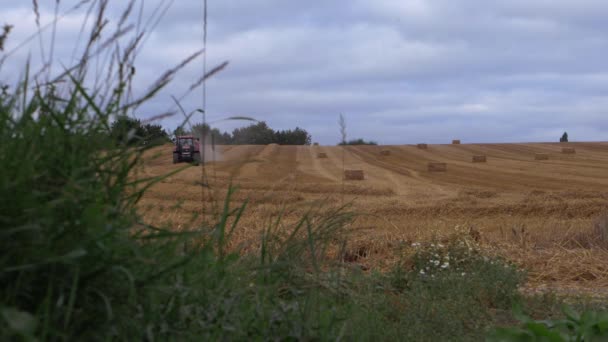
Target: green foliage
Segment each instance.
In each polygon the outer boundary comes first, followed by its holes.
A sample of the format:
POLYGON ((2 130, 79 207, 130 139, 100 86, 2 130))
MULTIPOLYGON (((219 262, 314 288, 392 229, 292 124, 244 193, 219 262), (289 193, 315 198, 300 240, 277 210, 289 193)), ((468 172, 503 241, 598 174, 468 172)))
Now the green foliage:
POLYGON ((377 145, 377 142, 373 141, 365 141, 364 139, 358 138, 360 139, 354 139, 347 141, 340 142, 338 145, 377 145))
POLYGON ((180 136, 189 135, 190 132, 186 131, 183 127, 184 126, 178 126, 173 132, 173 136, 180 136))
POLYGON ((144 125, 139 119, 134 118, 124 115, 120 115, 111 123, 110 135, 114 140, 120 143, 128 145, 133 145, 143 143, 161 144, 169 141, 168 135, 161 125, 148 123, 144 125))
POLYGON ((82 86, 56 104, 39 90, 22 109, 13 97, 1 98, 3 105, 0 114, 0 247, 4 251, 0 263, 0 340, 24 339, 57 340, 150 340, 285 339, 338 339, 343 319, 334 310, 334 294, 323 287, 311 288, 310 284, 322 282, 319 273, 311 280, 305 271, 320 254, 333 231, 345 226, 349 216, 334 211, 324 214, 319 209, 306 215, 295 226, 291 238, 277 245, 283 233, 272 229, 266 232, 264 258, 240 257, 225 248, 246 207, 230 208, 232 189, 219 216, 201 227, 180 232, 142 224, 135 208, 146 188, 163 178, 131 179, 148 147, 117 145, 113 137, 106 134, 110 115, 88 115, 93 103, 77 99, 85 94, 82 86), (58 103, 83 103, 67 111, 58 103), (46 115, 35 116, 43 108, 46 115))
POLYGON ((547 341, 554 342, 604 341, 608 340, 608 312, 600 313, 592 311, 586 311, 582 315, 568 307, 564 305, 563 309, 564 319, 536 321, 525 315, 518 306, 515 310, 516 316, 523 325, 521 328, 504 328, 496 329, 488 339, 488 341, 505 342, 547 341))
POLYGON ((219 145, 228 145, 232 143, 232 137, 226 132, 222 133, 219 129, 215 128, 210 128, 209 124, 201 124, 203 123, 193 125, 192 130, 192 135, 199 137, 203 141, 209 143, 213 143, 219 145))
MULTIPOLYGON (((186 132, 180 127, 176 131, 177 135, 185 135, 192 134, 199 137, 205 137, 205 142, 221 145, 265 145, 273 143, 284 145, 311 145, 311 135, 305 130, 298 127, 294 129, 276 131, 270 128, 266 122, 262 121, 251 125, 235 129, 231 134, 227 132, 222 132, 216 128, 212 128, 207 124, 198 123, 192 126, 192 132, 186 132)), ((251 121, 251 119, 246 117, 232 117, 227 120, 240 120, 251 121)))
POLYGON ((275 140, 277 144, 284 145, 311 145, 311 137, 309 133, 303 129, 297 127, 293 130, 283 130, 275 132, 275 140))
POLYGON ((240 145, 246 144, 249 145, 253 144, 254 145, 259 144, 264 145, 277 142, 275 140, 275 132, 263 121, 250 125, 246 127, 240 128, 233 130, 232 135, 233 144, 240 145))
POLYGON ((383 339, 394 339, 420 341, 435 341, 448 340, 452 341, 479 340, 485 336, 485 332, 496 323, 499 317, 498 313, 505 312, 518 300, 517 287, 523 280, 523 274, 500 259, 485 256, 465 239, 457 237, 447 242, 428 244, 414 244, 416 250, 412 258, 406 259, 402 265, 396 267, 387 275, 381 276, 376 288, 369 297, 367 306, 374 310, 356 321, 357 331, 356 336, 366 336, 362 339, 372 339, 380 328, 383 332, 383 339))

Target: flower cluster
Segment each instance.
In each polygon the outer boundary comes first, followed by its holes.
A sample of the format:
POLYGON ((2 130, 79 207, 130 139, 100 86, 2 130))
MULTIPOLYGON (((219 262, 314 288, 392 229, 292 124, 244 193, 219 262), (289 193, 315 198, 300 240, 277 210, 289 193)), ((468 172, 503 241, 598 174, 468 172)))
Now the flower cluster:
POLYGON ((449 273, 464 277, 475 272, 479 263, 487 263, 492 264, 500 262, 482 255, 477 245, 471 243, 465 239, 453 239, 446 242, 438 243, 425 243, 415 242, 410 245, 416 250, 413 258, 414 264, 414 271, 421 276, 434 278, 435 275, 440 274, 449 273))

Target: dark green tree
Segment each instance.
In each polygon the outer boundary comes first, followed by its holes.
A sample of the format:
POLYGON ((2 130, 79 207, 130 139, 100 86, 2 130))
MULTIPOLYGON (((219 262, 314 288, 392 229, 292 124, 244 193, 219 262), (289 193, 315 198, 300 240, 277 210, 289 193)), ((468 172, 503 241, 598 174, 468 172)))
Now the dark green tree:
POLYGON ((140 120, 125 115, 121 115, 115 118, 117 119, 111 124, 110 130, 110 134, 113 139, 119 143, 130 145, 138 144, 144 141, 146 136, 146 129, 142 125, 140 120))
POLYGON ((173 131, 173 135, 176 136, 188 135, 191 134, 182 127, 184 126, 179 126, 173 131))
POLYGON ((377 145, 377 142, 373 141, 365 141, 364 139, 358 138, 360 139, 355 139, 344 142, 340 142, 338 145, 377 145))
POLYGON ((293 130, 283 130, 275 132, 276 143, 283 145, 311 145, 311 135, 305 130, 297 127, 293 130))
POLYGON ((231 144, 232 138, 227 132, 222 133, 218 128, 212 128, 207 124, 198 123, 200 124, 196 124, 192 127, 193 135, 194 135, 200 138, 204 141, 211 143, 212 142, 217 145, 222 145, 231 144))
POLYGON ((232 135, 233 143, 236 144, 264 145, 277 142, 276 141, 275 131, 270 128, 264 121, 262 121, 255 124, 246 127, 234 129, 232 135))
POLYGON ((146 143, 159 144, 167 143, 170 139, 168 134, 162 126, 157 124, 147 124, 143 126, 144 132, 144 140, 146 143))
POLYGON ((560 137, 560 142, 568 142, 568 136, 567 132, 564 132, 561 138, 560 137))

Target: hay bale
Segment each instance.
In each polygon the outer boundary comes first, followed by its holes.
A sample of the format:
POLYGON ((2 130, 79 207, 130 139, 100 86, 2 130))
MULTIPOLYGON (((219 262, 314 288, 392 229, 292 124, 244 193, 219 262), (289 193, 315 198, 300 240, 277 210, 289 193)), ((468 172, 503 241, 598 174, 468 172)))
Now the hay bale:
POLYGON ((457 145, 461 144, 461 141, 459 140, 452 140, 452 144, 457 145))
POLYGON ((383 150, 379 153, 383 156, 389 156, 391 155, 391 151, 389 150, 383 150))
POLYGON ((428 147, 428 145, 426 144, 417 144, 417 147, 420 149, 427 149, 428 147))
POLYGON ((344 172, 344 176, 346 180, 364 180, 364 174, 363 170, 345 170, 344 172))
POLYGON ((472 158, 472 162, 475 163, 483 163, 487 162, 487 159, 485 155, 474 155, 472 158))
POLYGON ((549 160, 549 154, 543 153, 536 153, 535 156, 535 160, 549 160))
POLYGON ((322 159, 328 158, 327 153, 321 152, 317 154, 317 158, 322 159))
POLYGON ((575 148, 567 147, 569 148, 564 147, 566 148, 562 148, 562 153, 565 154, 575 154, 576 152, 575 148))
POLYGON ((447 165, 446 163, 430 162, 428 164, 428 171, 431 172, 446 172, 447 170, 447 165))
POLYGON ((318 142, 314 142, 313 145, 314 146, 319 146, 319 143, 318 142))

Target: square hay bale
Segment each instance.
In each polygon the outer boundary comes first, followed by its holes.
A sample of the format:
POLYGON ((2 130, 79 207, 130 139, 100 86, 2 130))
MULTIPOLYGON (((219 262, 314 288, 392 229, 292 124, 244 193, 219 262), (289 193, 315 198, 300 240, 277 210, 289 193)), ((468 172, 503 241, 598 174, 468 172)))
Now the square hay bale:
POLYGON ((320 152, 317 154, 317 158, 322 159, 328 158, 327 153, 324 152, 320 152))
POLYGON ((461 144, 461 141, 459 140, 452 140, 452 144, 457 145, 461 144))
POLYGON ((433 162, 429 162, 428 165, 428 171, 431 172, 446 172, 447 170, 447 164, 445 163, 433 162))
POLYGON ((575 148, 569 147, 564 147, 566 148, 562 148, 562 153, 565 154, 575 154, 576 152, 575 148))
POLYGON ((545 153, 536 153, 535 156, 535 160, 549 160, 549 154, 545 153))
POLYGON ((384 150, 380 151, 380 154, 383 156, 389 156, 391 155, 391 151, 389 150, 384 150))
POLYGON ((346 180, 364 180, 364 174, 363 170, 345 170, 344 172, 344 176, 346 180))
POLYGON ((319 146, 319 143, 318 142, 314 142, 313 145, 314 146, 319 146))
POLYGON ((487 162, 487 160, 486 155, 474 155, 472 158, 472 162, 475 163, 483 163, 487 162))
POLYGON ((417 148, 422 149, 427 149, 428 147, 428 145, 423 143, 424 144, 417 144, 417 148))

